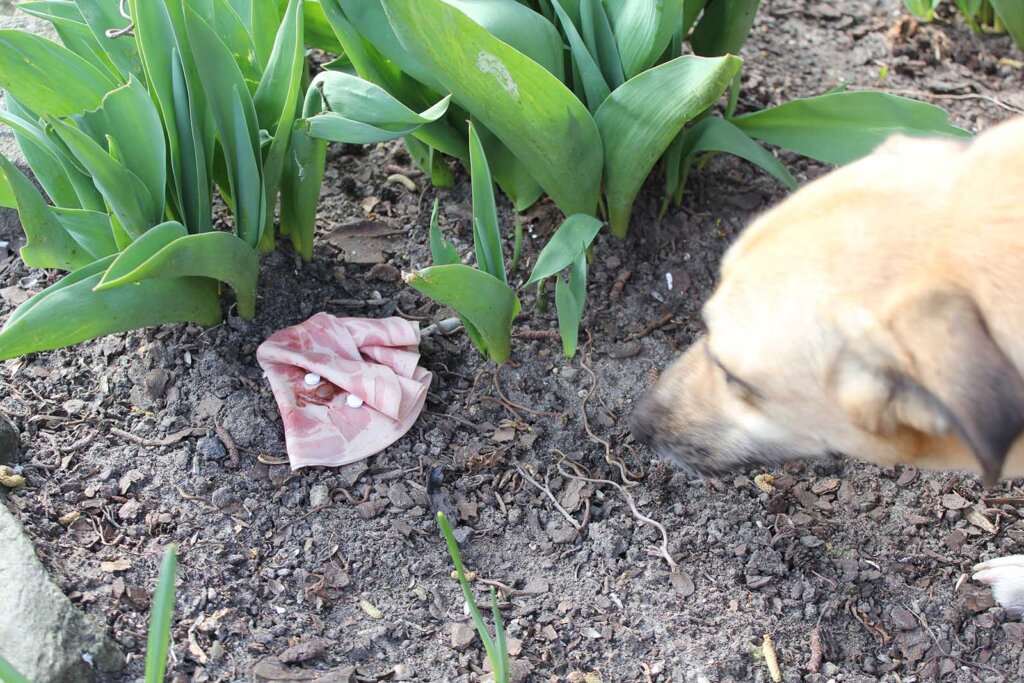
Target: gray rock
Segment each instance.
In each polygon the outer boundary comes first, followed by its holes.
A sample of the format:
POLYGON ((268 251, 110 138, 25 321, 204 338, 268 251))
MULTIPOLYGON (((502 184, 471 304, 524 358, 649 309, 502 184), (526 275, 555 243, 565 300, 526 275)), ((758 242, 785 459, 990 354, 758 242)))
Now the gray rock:
POLYGON ((214 436, 205 436, 198 439, 196 446, 196 450, 206 458, 212 461, 219 461, 223 459, 227 456, 227 449, 220 439, 214 436))
POLYGON ((0 654, 30 680, 69 683, 95 680, 100 673, 107 674, 122 670, 125 658, 100 626, 75 608, 65 595, 51 582, 19 524, 4 506, 0 506, 0 587, 0 654))
POLYGON ((312 486, 310 490, 309 499, 310 507, 317 508, 327 505, 330 501, 330 490, 325 484, 319 483, 312 486))
POLYGON ((18 430, 6 416, 0 414, 0 465, 12 463, 16 457, 20 446, 20 436, 18 430))

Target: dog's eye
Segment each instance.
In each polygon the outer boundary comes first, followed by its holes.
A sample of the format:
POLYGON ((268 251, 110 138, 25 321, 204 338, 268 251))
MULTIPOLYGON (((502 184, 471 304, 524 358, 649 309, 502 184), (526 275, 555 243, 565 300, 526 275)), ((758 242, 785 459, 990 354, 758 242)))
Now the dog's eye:
POLYGON ((753 405, 760 399, 760 393, 746 382, 740 379, 723 369, 724 376, 727 384, 736 396, 746 403, 753 405))

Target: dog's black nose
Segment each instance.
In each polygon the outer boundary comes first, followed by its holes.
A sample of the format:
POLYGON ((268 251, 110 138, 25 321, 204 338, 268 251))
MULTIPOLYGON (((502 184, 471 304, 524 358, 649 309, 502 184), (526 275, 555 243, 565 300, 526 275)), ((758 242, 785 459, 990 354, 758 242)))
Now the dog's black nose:
POLYGON ((647 399, 639 402, 632 412, 629 418, 629 428, 636 441, 648 448, 653 448, 660 411, 653 405, 651 400, 647 399))

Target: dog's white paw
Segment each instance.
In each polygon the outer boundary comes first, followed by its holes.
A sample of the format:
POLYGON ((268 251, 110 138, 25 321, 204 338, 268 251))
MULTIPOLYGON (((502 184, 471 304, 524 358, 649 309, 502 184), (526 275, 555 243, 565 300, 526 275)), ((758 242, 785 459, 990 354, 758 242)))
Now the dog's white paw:
POLYGON ((1006 610, 1008 617, 1018 620, 1024 613, 1024 555, 1013 555, 987 561, 974 566, 972 579, 991 586, 995 601, 1006 610))

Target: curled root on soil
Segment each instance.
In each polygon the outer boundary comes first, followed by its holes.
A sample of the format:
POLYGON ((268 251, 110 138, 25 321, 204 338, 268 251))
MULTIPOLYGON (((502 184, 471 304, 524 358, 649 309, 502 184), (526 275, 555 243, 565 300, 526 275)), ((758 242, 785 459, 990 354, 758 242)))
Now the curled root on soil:
POLYGON ((662 539, 659 548, 648 548, 648 553, 663 558, 669 566, 672 573, 679 571, 678 567, 668 550, 668 533, 662 524, 640 512, 637 507, 633 497, 624 486, 612 480, 592 478, 578 474, 582 469, 562 452, 556 448, 550 450, 558 458, 557 463, 558 472, 568 478, 595 484, 612 486, 618 490, 628 505, 633 516, 643 524, 650 525, 656 528, 660 533, 662 539), (578 473, 570 473, 561 466, 563 462, 570 465, 578 473))

